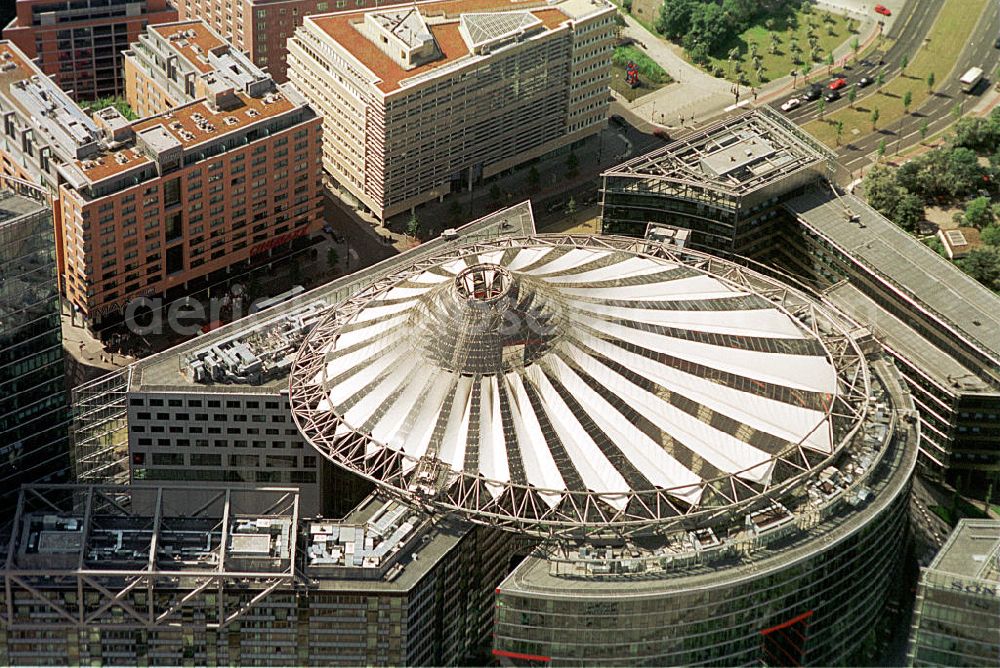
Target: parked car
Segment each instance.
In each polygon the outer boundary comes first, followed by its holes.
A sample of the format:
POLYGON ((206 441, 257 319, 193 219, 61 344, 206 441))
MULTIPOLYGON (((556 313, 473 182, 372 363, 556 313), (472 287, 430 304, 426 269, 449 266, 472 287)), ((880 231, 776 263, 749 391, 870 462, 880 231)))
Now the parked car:
POLYGON ((836 91, 846 86, 847 82, 845 78, 839 77, 834 79, 829 83, 828 88, 832 91, 836 91))
POLYGON ((829 90, 823 98, 828 102, 832 102, 840 98, 841 94, 839 90, 829 90))
POLYGON ((804 93, 803 97, 805 101, 814 101, 819 99, 822 95, 823 90, 821 86, 817 84, 813 84, 811 88, 806 92, 804 93))
POLYGON ((802 101, 798 98, 791 98, 781 105, 781 110, 785 112, 791 111, 801 106, 802 101))
POLYGON ((886 6, 879 4, 875 4, 874 11, 879 14, 888 17, 892 15, 892 12, 886 6))
POLYGON ((866 76, 860 79, 856 84, 856 88, 863 88, 873 83, 872 79, 866 76))
POLYGON ((616 114, 610 117, 610 121, 611 123, 620 127, 626 127, 627 123, 625 119, 621 116, 616 114))
POLYGON ((994 47, 998 49, 1000 49, 1000 38, 996 38, 998 39, 994 42, 994 47))

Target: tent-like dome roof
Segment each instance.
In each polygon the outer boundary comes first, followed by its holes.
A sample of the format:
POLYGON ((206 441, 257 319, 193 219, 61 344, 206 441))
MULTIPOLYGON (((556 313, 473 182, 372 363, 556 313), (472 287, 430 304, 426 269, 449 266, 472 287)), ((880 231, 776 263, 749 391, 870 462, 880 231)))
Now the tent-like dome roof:
POLYGON ((842 384, 824 337, 841 335, 813 310, 800 317, 791 314, 767 279, 753 274, 757 287, 745 281, 746 270, 695 254, 659 257, 639 252, 634 241, 533 238, 466 247, 407 269, 335 309, 309 336, 292 372, 292 408, 304 436, 333 460, 417 501, 466 512, 474 519, 545 530, 579 524, 593 531, 618 524, 651 524, 752 499, 815 469, 833 456, 851 420, 841 423, 833 410, 842 384))

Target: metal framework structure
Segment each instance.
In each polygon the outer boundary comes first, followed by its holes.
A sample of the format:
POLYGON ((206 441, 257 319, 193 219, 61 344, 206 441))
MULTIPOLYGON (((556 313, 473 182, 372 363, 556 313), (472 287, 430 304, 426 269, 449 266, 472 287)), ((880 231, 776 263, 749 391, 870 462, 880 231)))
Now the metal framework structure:
POLYGON ((274 590, 291 584, 296 576, 297 489, 277 488, 199 488, 206 500, 195 512, 183 514, 171 509, 171 495, 190 495, 190 488, 74 485, 23 486, 2 571, 5 601, 0 611, 0 628, 51 627, 53 612, 61 624, 84 630, 95 628, 167 628, 180 623, 183 613, 196 605, 205 612, 207 628, 218 629, 237 621, 274 590), (268 555, 239 553, 234 537, 254 534, 236 534, 240 520, 247 526, 264 518, 288 527, 288 543, 268 555), (24 612, 25 602, 36 606, 44 613, 36 619, 24 612), (135 508, 152 506, 149 513, 138 512, 135 508), (215 594, 214 604, 205 596, 215 594), (242 512, 247 508, 264 512, 242 512))
POLYGON ((735 117, 723 120, 656 150, 612 168, 603 174, 605 178, 649 179, 672 192, 687 190, 714 193, 717 198, 738 201, 742 197, 771 183, 785 178, 818 162, 825 162, 827 170, 833 172, 835 156, 824 146, 779 115, 765 106, 735 117), (732 147, 758 140, 769 141, 775 152, 761 157, 761 161, 768 165, 768 169, 758 169, 742 178, 726 175, 713 178, 701 168, 702 161, 732 147))
POLYGON ((102 484, 123 484, 129 481, 127 406, 126 396, 132 377, 133 365, 75 387, 72 392, 74 415, 72 430, 72 462, 75 480, 81 483, 102 484))
POLYGON ((528 237, 512 237, 458 247, 399 269, 342 303, 311 333, 299 353, 290 380, 290 399, 294 418, 302 434, 328 459, 377 483, 389 492, 430 512, 458 512, 473 521, 543 536, 610 536, 660 534, 702 525, 714 519, 769 506, 830 464, 853 440, 868 412, 871 381, 864 356, 842 316, 787 285, 711 255, 625 237, 568 235, 540 235, 528 237), (612 507, 592 491, 550 490, 505 481, 502 494, 489 493, 498 482, 464 472, 458 475, 431 452, 415 460, 401 451, 379 445, 368 431, 352 429, 329 405, 325 377, 328 352, 345 324, 377 295, 424 270, 467 256, 529 245, 606 249, 645 258, 659 258, 720 279, 729 285, 762 297, 806 328, 821 342, 837 376, 837 391, 826 408, 833 430, 833 451, 825 455, 795 442, 772 458, 786 474, 758 485, 734 474, 702 481, 698 503, 684 504, 671 489, 631 489, 623 508, 612 507), (563 499, 553 507, 544 501, 544 495, 559 494, 563 499))

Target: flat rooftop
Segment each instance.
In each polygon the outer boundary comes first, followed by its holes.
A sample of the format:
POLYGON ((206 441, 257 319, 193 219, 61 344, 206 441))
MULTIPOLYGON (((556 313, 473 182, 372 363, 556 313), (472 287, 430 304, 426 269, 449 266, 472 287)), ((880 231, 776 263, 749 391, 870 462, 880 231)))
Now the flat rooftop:
POLYGON ((1000 583, 1000 520, 984 520, 962 519, 927 569, 967 577, 971 577, 1000 583))
POLYGON ((628 161, 605 172, 605 176, 627 176, 689 183, 701 187, 707 186, 735 195, 743 195, 780 181, 804 169, 815 168, 832 157, 828 150, 780 116, 764 107, 714 124, 656 150, 628 161))
POLYGON ((190 63, 192 67, 204 73, 210 73, 215 69, 208 61, 208 53, 220 47, 230 48, 228 43, 224 41, 200 19, 194 20, 148 26, 148 30, 157 34, 167 41, 176 52, 190 63))
MULTIPOLYGON (((529 12, 538 19, 547 31, 555 30, 573 18, 579 18, 610 6, 592 3, 588 0, 556 0, 549 2, 542 0, 444 0, 439 2, 422 2, 415 5, 396 5, 402 7, 415 7, 424 19, 438 48, 439 57, 414 68, 405 69, 386 54, 356 27, 370 10, 361 9, 357 11, 307 16, 304 21, 313 23, 322 32, 345 49, 375 76, 379 90, 389 93, 399 89, 409 80, 433 74, 446 66, 474 57, 460 30, 461 14, 499 12, 529 12)), ((380 7, 378 11, 384 12, 388 7, 380 7)))
POLYGON ((966 274, 854 196, 838 197, 829 192, 813 191, 789 200, 783 205, 802 223, 887 281, 895 288, 973 344, 1000 367, 1000 297, 966 274), (859 217, 855 223, 850 220, 848 210, 859 217))
POLYGON ((233 392, 274 394, 288 387, 288 374, 270 377, 260 384, 238 383, 205 383, 192 381, 187 369, 187 360, 197 351, 224 343, 250 334, 264 321, 297 314, 317 303, 332 307, 367 287, 375 281, 422 259, 441 252, 450 246, 463 244, 479 239, 491 239, 500 236, 521 236, 533 234, 536 230, 529 200, 498 211, 458 228, 458 239, 450 240, 440 236, 403 253, 351 274, 332 281, 259 313, 248 316, 167 350, 139 361, 131 366, 130 391, 172 391, 233 392))
POLYGON ((850 282, 840 282, 824 293, 835 306, 857 322, 872 326, 879 341, 908 360, 941 385, 963 392, 995 392, 996 390, 959 362, 931 343, 912 328, 877 304, 850 282))

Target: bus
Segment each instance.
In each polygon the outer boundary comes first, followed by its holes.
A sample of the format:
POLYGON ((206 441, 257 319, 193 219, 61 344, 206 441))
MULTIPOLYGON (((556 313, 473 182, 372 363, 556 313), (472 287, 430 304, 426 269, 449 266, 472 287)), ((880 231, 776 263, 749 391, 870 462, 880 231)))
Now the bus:
POLYGON ((962 92, 967 93, 971 93, 976 87, 982 79, 984 73, 981 67, 974 67, 970 69, 959 79, 962 86, 962 92))

